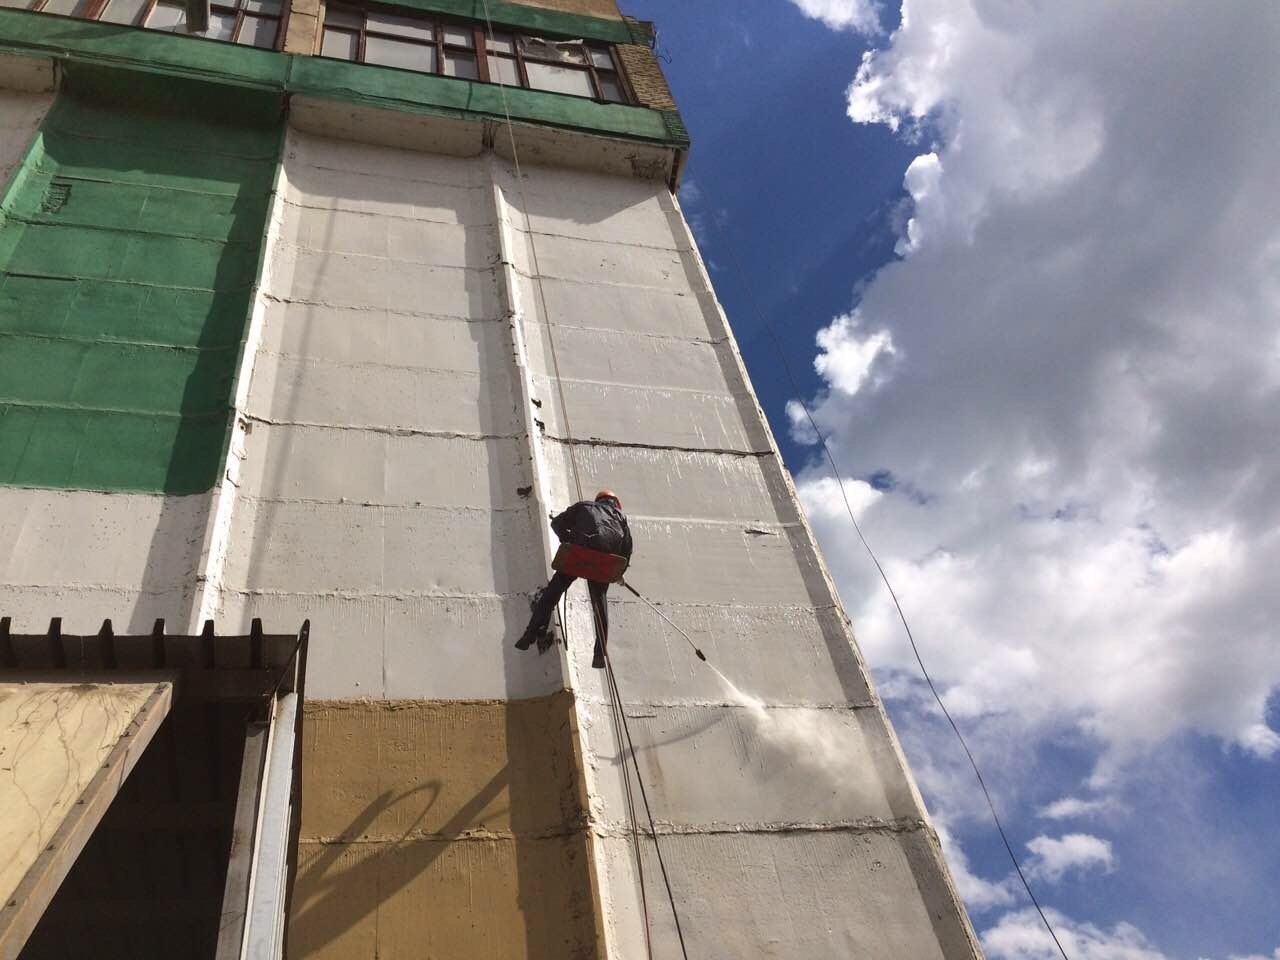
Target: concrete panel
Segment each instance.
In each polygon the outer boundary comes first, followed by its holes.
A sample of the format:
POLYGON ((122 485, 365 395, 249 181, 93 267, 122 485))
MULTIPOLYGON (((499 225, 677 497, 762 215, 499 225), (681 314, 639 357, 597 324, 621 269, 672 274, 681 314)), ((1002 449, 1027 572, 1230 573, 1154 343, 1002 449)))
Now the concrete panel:
MULTIPOLYGON (((898 819, 919 817, 913 794, 884 735, 879 712, 871 707, 861 709, 764 706, 758 702, 747 705, 704 704, 698 705, 628 707, 628 721, 653 811, 660 821, 677 827, 734 829, 751 826, 857 824, 879 826, 898 819), (715 776, 708 776, 708 758, 714 758, 715 776)), ((597 762, 594 798, 611 817, 621 818, 625 808, 615 735, 607 705, 599 701, 580 710, 588 752, 597 762)), ((625 684, 626 695, 634 697, 635 683, 625 684)))
MULTIPOLYGON (((322 203, 344 206, 350 202, 381 196, 396 198, 393 213, 402 217, 406 205, 412 205, 421 197, 438 196, 432 187, 486 187, 488 182, 483 169, 472 159, 445 155, 444 151, 426 151, 391 147, 360 137, 315 135, 293 122, 290 127, 286 151, 286 165, 290 186, 317 198, 326 198, 322 203), (332 171, 340 174, 346 179, 320 181, 313 185, 306 180, 315 171, 332 171)), ((484 206, 487 202, 483 196, 474 196, 471 201, 484 206)), ((299 119, 296 110, 291 116, 291 122, 299 119)))
POLYGON ((283 240, 303 249, 390 259, 409 264, 463 267, 484 265, 492 258, 494 245, 489 235, 491 227, 474 227, 382 212, 357 212, 338 209, 322 209, 285 202, 281 235, 283 240))
POLYGON ((529 465, 518 440, 399 435, 395 433, 327 427, 273 425, 254 429, 249 434, 241 482, 261 499, 298 499, 408 506, 521 508, 526 502, 519 492, 531 483, 529 465))
POLYGON ((245 501, 236 510, 226 580, 229 589, 293 592, 464 596, 527 593, 543 583, 542 561, 532 543, 532 526, 527 510, 497 511, 425 507, 401 507, 286 501, 245 501))
POLYGON ((493 271, 486 266, 473 268, 422 266, 409 266, 391 259, 307 250, 283 245, 273 252, 273 293, 291 300, 345 307, 393 311, 401 313, 468 318, 490 318, 498 315, 497 293, 493 271))
MULTIPOLYGON (((623 499, 628 516, 637 519, 694 519, 718 521, 781 523, 798 521, 799 513, 786 492, 780 461, 774 456, 735 455, 681 450, 579 444, 573 448, 586 485, 594 490, 604 486, 616 490, 623 499)), ((569 474, 569 444, 550 442, 546 444, 548 459, 559 473, 569 474)))
POLYGON ((729 351, 729 345, 696 340, 676 340, 608 330, 590 330, 571 326, 530 324, 527 329, 531 367, 544 376, 554 376, 552 344, 562 379, 654 388, 664 388, 730 394, 740 387, 728 383, 720 353, 729 351))
POLYGON ((483 378, 473 373, 371 364, 355 364, 280 358, 256 366, 247 407, 250 416, 273 422, 480 436, 512 436, 517 422, 514 396, 509 382, 501 378, 483 378))
POLYGON ((555 439, 568 439, 569 434, 560 411, 559 395, 561 386, 570 411, 570 425, 575 440, 596 440, 616 444, 749 453, 770 451, 760 428, 752 429, 740 416, 739 405, 749 399, 720 394, 562 380, 559 387, 552 378, 534 377, 536 397, 545 398, 542 410, 548 433, 555 439))
POLYGON ((368 309, 344 308, 308 303, 272 302, 267 305, 263 348, 267 351, 301 359, 330 360, 477 373, 484 369, 488 376, 504 380, 502 366, 510 357, 509 332, 500 321, 465 321, 368 309))
MULTIPOLYGON (((599 195, 575 187, 572 176, 566 178, 567 182, 551 190, 528 189, 525 194, 528 204, 527 212, 518 189, 504 185, 508 202, 517 208, 512 215, 512 224, 524 230, 533 230, 540 251, 544 236, 573 238, 607 244, 621 244, 672 250, 680 249, 681 240, 672 234, 664 212, 656 200, 655 185, 616 178, 596 178, 586 174, 576 174, 577 178, 588 182, 598 179, 608 180, 608 190, 599 195), (619 183, 629 188, 619 195, 619 183)), ((537 168, 536 179, 543 180, 545 168, 537 168)))
POLYGON ((0 88, 9 93, 51 94, 55 91, 57 80, 52 59, 42 57, 0 53, 0 88))
POLYGON ((542 320, 546 314, 558 325, 632 332, 666 337, 712 340, 717 337, 709 328, 696 297, 678 291, 674 292, 650 288, 629 288, 611 285, 583 283, 545 277, 540 287, 546 300, 545 312, 536 285, 524 276, 519 280, 520 297, 529 320, 542 320))
MULTIPOLYGON (((53 99, 52 93, 21 92, 10 89, 0 89, 0 194, 7 188, 10 178, 29 146, 53 99)), ((21 58, 25 62, 47 64, 48 61, 31 61, 27 58, 21 58)), ((0 62, 8 62, 10 58, 0 58, 0 62)))
POLYGON ((108 587, 143 593, 161 593, 182 589, 194 579, 199 556, 199 540, 209 509, 208 495, 173 497, 0 487, 0 583, 15 587, 28 586, 108 587))
POLYGON ((562 694, 523 702, 312 703, 307 710, 303 756, 308 787, 304 795, 301 854, 291 934, 293 948, 306 957, 595 957, 595 926, 571 737, 572 698, 562 694))
POLYGON ((515 701, 313 702, 306 709, 304 752, 306 757, 339 756, 346 759, 342 765, 316 764, 304 795, 303 828, 306 837, 345 842, 410 837, 457 837, 479 831, 497 836, 556 833, 578 816, 577 777, 566 727, 573 709, 571 696, 563 692, 555 696, 515 701))
POLYGON ((528 621, 530 606, 527 596, 503 598, 486 597, 340 596, 324 592, 291 594, 230 592, 224 596, 219 629, 246 631, 253 617, 260 617, 270 630, 293 630, 309 617, 312 625, 308 673, 308 696, 323 699, 379 698, 409 700, 434 699, 520 699, 547 695, 563 687, 559 657, 553 651, 541 656, 515 651, 512 645, 528 621))
POLYGON ((565 279, 593 285, 619 285, 629 289, 636 287, 674 292, 685 291, 689 285, 682 256, 677 251, 655 247, 614 244, 546 234, 534 234, 538 270, 534 269, 534 250, 526 233, 524 243, 516 247, 516 267, 527 277, 538 275, 560 279, 565 279))
MULTIPOLYGON (((845 960, 849 958, 908 958, 912 960, 963 960, 982 956, 961 922, 962 910, 947 890, 939 886, 934 841, 923 829, 906 832, 829 830, 665 835, 660 840, 690 957, 720 960, 765 956, 779 960, 845 960)), ((645 842, 645 876, 648 884, 655 956, 679 956, 679 948, 651 842, 645 842)), ((644 949, 637 894, 611 900, 612 941, 626 957, 644 949)), ((630 840, 619 836, 601 841, 608 866, 607 886, 614 891, 637 889, 630 840)))
POLYGON ((584 840, 580 836, 516 839, 481 837, 450 841, 418 839, 331 844, 302 840, 299 845, 299 868, 290 923, 290 955, 315 960, 416 960, 420 958, 501 958, 505 960, 589 960, 598 956, 584 840))
POLYGON ((97 632, 104 619, 111 619, 117 633, 148 633, 157 618, 165 618, 171 630, 189 626, 195 603, 195 583, 165 592, 143 593, 135 589, 96 587, 15 585, 0 584, 0 615, 12 617, 13 632, 38 633, 47 631, 52 617, 61 617, 63 632, 70 634, 92 634, 97 632))
MULTIPOLYGON (((848 628, 838 608, 815 609, 808 606, 724 604, 677 604, 655 594, 663 614, 682 628, 722 674, 769 705, 800 705, 867 704, 872 697, 849 638, 848 628)), ((734 694, 714 671, 695 657, 688 643, 648 607, 617 587, 610 591, 610 653, 627 702, 642 706, 650 704, 733 704, 734 694)), ((584 697, 602 699, 607 696, 601 675, 593 670, 580 681, 579 690, 584 697)), ((651 594, 647 568, 639 565, 627 577, 646 595, 651 594)), ((569 594, 582 623, 589 623, 585 592, 578 588, 569 594)))

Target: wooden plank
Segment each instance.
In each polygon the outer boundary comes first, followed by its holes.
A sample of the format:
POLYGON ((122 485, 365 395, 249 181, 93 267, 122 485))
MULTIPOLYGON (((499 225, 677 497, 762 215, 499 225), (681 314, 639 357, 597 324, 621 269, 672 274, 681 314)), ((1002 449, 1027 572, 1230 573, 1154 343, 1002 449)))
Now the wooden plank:
POLYGON ((0 960, 15 960, 84 846, 172 706, 174 679, 143 685, 108 683, 68 683, 41 685, 2 683, 0 708, 8 705, 21 717, 16 724, 0 724, 14 740, 15 751, 7 754, 5 763, 13 772, 17 798, 5 797, 2 806, 7 817, 20 810, 24 793, 43 830, 57 824, 48 838, 40 837, 41 847, 0 904, 0 960), (52 797, 52 807, 36 804, 23 780, 52 797), (89 781, 68 786, 71 776, 89 781))
POLYGON ((247 726, 228 867, 225 884, 216 960, 240 960, 247 914, 256 827, 269 727, 267 723, 249 722, 247 726))

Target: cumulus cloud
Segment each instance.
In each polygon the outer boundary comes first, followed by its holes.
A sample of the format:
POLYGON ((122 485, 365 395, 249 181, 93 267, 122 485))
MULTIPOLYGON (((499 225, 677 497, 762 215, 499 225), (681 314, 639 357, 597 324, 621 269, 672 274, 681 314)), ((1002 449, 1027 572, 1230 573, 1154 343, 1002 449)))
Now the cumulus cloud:
MULTIPOLYGON (((1172 960, 1155 947, 1140 930, 1127 923, 1121 923, 1108 930, 1086 923, 1077 923, 1055 910, 1046 910, 1066 953, 1074 960, 1172 960)), ((1058 960, 1061 955, 1033 908, 1005 914, 995 926, 985 932, 981 938, 988 960, 1058 960)))
POLYGON ((1089 834, 1073 833, 1057 838, 1040 835, 1025 844, 1033 855, 1026 865, 1027 875, 1055 883, 1071 872, 1086 872, 1092 870, 1107 872, 1114 869, 1115 861, 1111 845, 1108 841, 1089 834))
POLYGON ((983 878, 972 871, 965 853, 943 822, 936 822, 935 826, 956 886, 968 909, 975 913, 986 912, 995 908, 1011 906, 1016 899, 1009 881, 995 883, 983 878))
POLYGON ((1115 808, 1115 803, 1112 798, 1107 797, 1092 799, 1085 799, 1073 796, 1067 796, 1059 799, 1045 806, 1038 811, 1039 816, 1049 819, 1057 820, 1087 817, 1107 811, 1115 808))
POLYGON ((867 34, 876 34, 880 29, 878 5, 870 0, 791 0, 808 17, 819 20, 832 29, 848 29, 867 34))
MULTIPOLYGON (((1280 735, 1266 724, 1266 699, 1280 682, 1276 645, 1280 598, 1273 581, 1280 555, 1280 192, 1275 189, 1274 158, 1280 154, 1280 117, 1271 103, 1280 78, 1274 47, 1280 16, 1276 5, 1118 4, 1097 0, 1048 5, 968 0, 908 0, 897 32, 863 60, 849 93, 849 116, 861 123, 884 124, 922 144, 903 181, 909 205, 899 253, 819 335, 815 367, 826 384, 812 408, 847 477, 888 479, 862 507, 866 525, 954 711, 978 726, 1001 715, 1016 719, 1024 744, 1068 730, 1098 745, 1099 760, 1089 785, 1104 792, 1140 752, 1186 730, 1207 734, 1258 760, 1280 755, 1280 735)), ((839 510, 812 512, 869 661, 884 675, 915 670, 896 617, 839 510)), ((829 503, 830 481, 818 458, 797 477, 805 503, 829 503)))

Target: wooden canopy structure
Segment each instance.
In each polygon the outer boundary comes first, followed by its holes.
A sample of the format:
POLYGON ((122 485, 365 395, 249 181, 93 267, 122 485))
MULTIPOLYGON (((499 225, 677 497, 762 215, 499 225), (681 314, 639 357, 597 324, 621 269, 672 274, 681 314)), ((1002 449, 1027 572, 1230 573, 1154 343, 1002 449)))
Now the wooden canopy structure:
POLYGON ((300 744, 309 621, 296 634, 266 635, 256 619, 248 635, 217 636, 211 620, 198 635, 169 634, 160 620, 149 634, 116 636, 108 619, 96 635, 64 635, 56 618, 45 634, 12 634, 8 617, 0 620, 0 865, 0 960, 43 960, 47 957, 139 958, 180 956, 216 960, 282 957, 301 806, 300 744))

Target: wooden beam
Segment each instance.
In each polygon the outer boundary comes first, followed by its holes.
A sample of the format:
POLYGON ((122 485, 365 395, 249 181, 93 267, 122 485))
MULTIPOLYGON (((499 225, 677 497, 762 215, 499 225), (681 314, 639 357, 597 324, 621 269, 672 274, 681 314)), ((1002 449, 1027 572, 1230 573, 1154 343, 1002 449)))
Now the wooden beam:
POLYGON ((216 960, 241 960, 254 853, 254 842, 269 730, 269 724, 251 721, 247 724, 237 800, 223 900, 216 960))
MULTIPOLYGON (((171 678, 162 682, 156 682, 137 712, 118 737, 102 764, 25 873, 7 901, 0 905, 0 960, 15 960, 94 830, 169 711, 173 700, 173 682, 171 678)), ((70 687, 69 678, 65 672, 61 674, 63 685, 70 687)))

